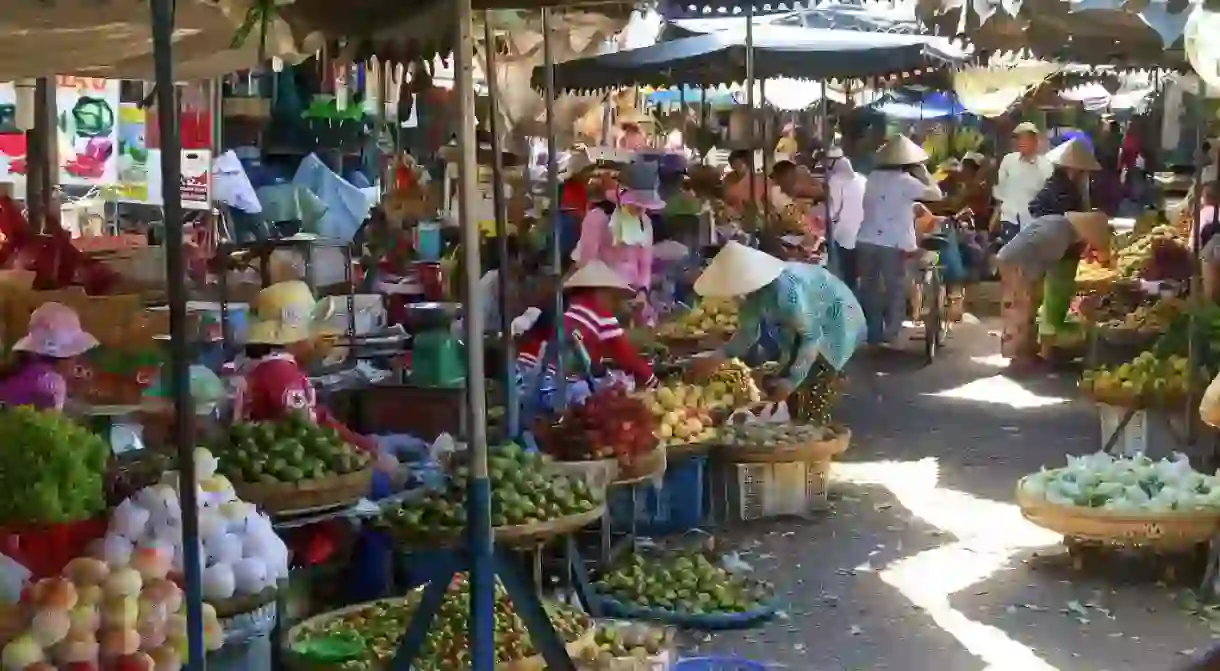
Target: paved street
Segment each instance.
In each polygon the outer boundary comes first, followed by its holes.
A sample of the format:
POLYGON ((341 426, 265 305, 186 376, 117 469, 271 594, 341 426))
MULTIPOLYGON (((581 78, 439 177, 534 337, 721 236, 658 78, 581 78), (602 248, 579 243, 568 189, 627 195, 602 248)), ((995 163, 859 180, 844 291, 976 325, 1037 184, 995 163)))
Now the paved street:
POLYGON ((837 415, 854 430, 853 444, 834 473, 832 513, 811 522, 775 521, 720 533, 762 577, 775 581, 791 603, 785 617, 756 630, 702 636, 694 647, 705 653, 731 653, 801 671, 849 671, 886 668, 901 671, 1162 671, 1183 660, 1183 655, 1212 643, 1210 624, 1186 612, 1176 600, 1183 588, 1158 585, 1154 577, 1131 570, 1108 576, 1075 573, 1058 549, 1059 538, 1026 522, 1012 503, 1015 480, 1043 465, 1061 466, 1065 455, 1096 451, 1100 440, 1093 406, 1076 397, 1072 375, 1016 381, 1003 377, 994 356, 998 351, 997 327, 974 323, 956 331, 950 346, 933 366, 924 368, 912 342, 910 355, 888 353, 860 358, 851 364, 849 391, 837 415))

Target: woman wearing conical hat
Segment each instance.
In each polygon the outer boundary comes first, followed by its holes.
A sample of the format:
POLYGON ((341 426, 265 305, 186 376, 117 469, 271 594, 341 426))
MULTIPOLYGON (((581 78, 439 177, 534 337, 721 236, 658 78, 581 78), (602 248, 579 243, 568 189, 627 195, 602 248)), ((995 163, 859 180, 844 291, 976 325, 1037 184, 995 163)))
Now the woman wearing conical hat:
POLYGON ((796 392, 789 406, 795 420, 824 421, 816 388, 831 381, 850 359, 865 333, 865 319, 861 306, 846 285, 823 267, 799 262, 788 262, 736 242, 728 242, 695 283, 695 291, 704 297, 737 298, 740 303, 739 329, 725 346, 711 355, 697 358, 693 372, 698 376, 710 375, 729 358, 742 357, 761 339, 764 322, 774 330, 780 351, 780 372, 768 385, 768 396, 773 402, 785 401, 796 392))

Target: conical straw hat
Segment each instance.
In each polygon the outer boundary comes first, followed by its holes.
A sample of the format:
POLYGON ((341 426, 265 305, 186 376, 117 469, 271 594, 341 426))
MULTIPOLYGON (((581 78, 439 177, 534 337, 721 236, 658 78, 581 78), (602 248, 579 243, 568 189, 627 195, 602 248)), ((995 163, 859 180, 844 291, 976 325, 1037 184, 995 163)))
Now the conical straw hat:
POLYGON ((1054 165, 1086 171, 1095 171, 1100 170, 1101 166, 1095 157, 1091 149, 1077 138, 1073 138, 1048 152, 1047 157, 1054 165))
POLYGON ((1066 216, 1078 236, 1082 239, 1091 247, 1105 254, 1109 253, 1111 242, 1111 229, 1108 215, 1099 211, 1089 212, 1068 212, 1066 216))
POLYGON ((918 145, 904 135, 896 135, 888 140, 876 153, 876 165, 881 166, 897 166, 910 165, 922 163, 928 159, 927 153, 918 145))
POLYGON ((754 292, 773 282, 781 273, 784 267, 783 261, 762 251, 731 241, 725 245, 694 284, 695 291, 700 295, 706 297, 740 297, 754 292))
POLYGON ((629 292, 634 290, 629 283, 617 272, 600 260, 592 260, 579 269, 564 282, 564 289, 587 288, 603 288, 616 289, 629 292))

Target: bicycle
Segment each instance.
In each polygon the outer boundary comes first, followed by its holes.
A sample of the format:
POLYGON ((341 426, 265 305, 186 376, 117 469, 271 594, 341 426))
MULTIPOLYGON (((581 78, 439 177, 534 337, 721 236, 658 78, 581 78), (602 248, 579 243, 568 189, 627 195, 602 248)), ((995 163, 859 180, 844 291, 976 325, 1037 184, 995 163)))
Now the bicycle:
MULTIPOLYGON (((964 210, 953 216, 944 218, 941 231, 926 236, 918 243, 923 254, 918 272, 916 304, 912 312, 913 316, 921 320, 924 327, 924 349, 925 363, 930 365, 949 337, 953 322, 958 318, 954 313, 954 298, 951 294, 945 276, 947 272, 954 271, 952 258, 942 259, 942 253, 956 248, 959 243, 957 231, 965 226, 971 215, 970 210, 964 210)), ((962 274, 960 251, 958 252, 956 273, 962 274)))

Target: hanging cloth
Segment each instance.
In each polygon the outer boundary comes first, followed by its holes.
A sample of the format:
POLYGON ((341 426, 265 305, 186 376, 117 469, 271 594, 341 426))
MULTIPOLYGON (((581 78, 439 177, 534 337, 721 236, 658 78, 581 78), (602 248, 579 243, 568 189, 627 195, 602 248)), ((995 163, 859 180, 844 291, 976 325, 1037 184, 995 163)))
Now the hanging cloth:
POLYGON ((633 216, 620 207, 615 209, 609 221, 613 243, 617 246, 650 246, 652 242, 651 237, 645 227, 641 216, 633 216))

